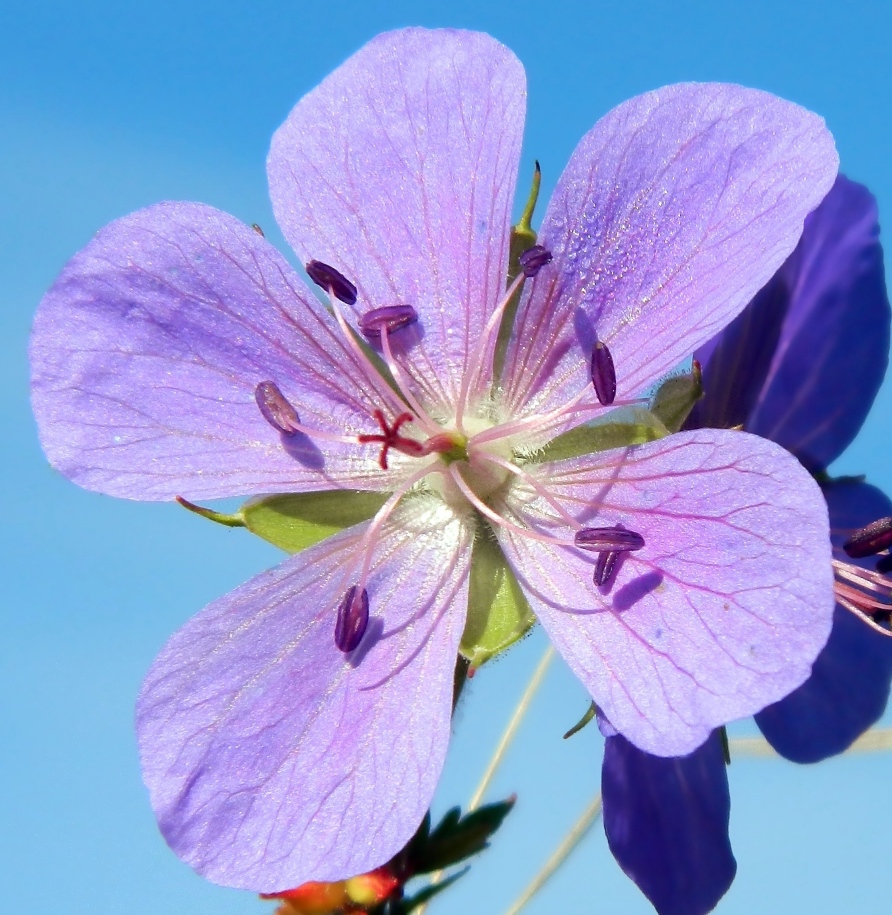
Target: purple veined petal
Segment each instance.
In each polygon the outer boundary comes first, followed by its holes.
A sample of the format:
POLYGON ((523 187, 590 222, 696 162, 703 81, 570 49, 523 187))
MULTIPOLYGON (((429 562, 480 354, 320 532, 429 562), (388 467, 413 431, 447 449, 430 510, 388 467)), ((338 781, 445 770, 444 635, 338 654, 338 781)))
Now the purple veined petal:
MULTIPOLYGON (((772 443, 744 433, 705 430, 679 434, 648 444, 539 465, 538 480, 583 525, 617 524, 640 533, 647 546, 623 556, 608 592, 591 582, 597 554, 525 538, 509 528, 500 528, 497 535, 530 605, 557 648, 617 730, 641 748, 665 757, 691 752, 717 725, 752 714, 787 694, 805 680, 830 631, 834 601, 827 510, 819 488, 794 457, 772 443)), ((521 524, 564 539, 567 533, 543 499, 528 503, 508 496, 504 509, 521 524)))
POLYGON ((725 84, 678 84, 637 97, 610 111, 581 141, 559 181, 543 221, 538 241, 554 253, 550 283, 537 283, 521 302, 504 376, 509 412, 550 409, 562 405, 583 389, 594 339, 607 343, 615 364, 619 398, 638 394, 678 364, 731 320, 769 279, 798 242, 804 219, 831 188, 839 164, 833 141, 821 118, 795 105, 763 92, 725 84))
POLYGON ((333 881, 362 873, 386 862, 411 836, 429 807, 449 740, 454 664, 465 617, 472 534, 442 503, 418 497, 398 509, 384 527, 367 584, 371 616, 360 647, 347 656, 335 644, 336 615, 365 525, 354 527, 307 550, 210 605, 172 637, 150 669, 137 704, 137 725, 143 773, 161 830, 173 850, 202 875, 219 884, 271 893, 312 880, 333 881))
POLYGON ((308 427, 338 434, 357 434, 374 429, 372 410, 383 405, 384 381, 366 375, 328 313, 306 289, 278 252, 249 226, 213 208, 193 203, 162 203, 111 223, 71 260, 39 306, 31 339, 32 399, 44 449, 54 467, 84 487, 131 499, 212 498, 286 489, 293 491, 345 487, 383 490, 392 486, 393 476, 381 472, 372 451, 350 444, 290 436, 286 445, 257 405, 257 385, 271 382, 308 427))
POLYGON ((687 427, 710 426, 720 428, 743 424, 747 430, 782 444, 812 470, 824 469, 848 446, 868 414, 887 367, 890 335, 890 307, 886 291, 875 200, 865 187, 840 176, 822 203, 806 220, 803 235, 793 254, 736 320, 697 353, 703 367, 705 397, 693 411, 687 427))
POLYGON ((273 138, 267 172, 275 214, 283 232, 302 260, 320 259, 346 274, 358 288, 359 297, 353 312, 357 322, 364 311, 400 302, 412 304, 420 316, 412 344, 400 356, 427 402, 444 408, 455 404, 470 354, 488 317, 504 293, 511 219, 523 128, 526 93, 524 68, 509 50, 484 34, 412 28, 377 36, 299 102, 273 138))
MULTIPOLYGON (((810 678, 788 696, 756 714, 756 721, 766 738, 778 753, 795 762, 804 763, 816 762, 845 751, 857 737, 878 721, 886 707, 892 682, 892 640, 872 630, 847 610, 837 605, 830 638, 816 660, 810 678)), ((892 514, 892 504, 882 491, 866 484, 838 482, 823 487, 829 510, 834 542, 837 547, 852 528, 862 526, 877 515, 892 514)), ((870 567, 875 559, 871 557, 859 564, 870 567)))
POLYGON ((660 915, 707 915, 730 887, 737 869, 729 838, 730 795, 720 736, 714 731, 703 745, 684 757, 672 758, 656 757, 640 750, 620 735, 607 737, 602 770, 603 824, 611 852, 624 872, 636 883, 660 915))

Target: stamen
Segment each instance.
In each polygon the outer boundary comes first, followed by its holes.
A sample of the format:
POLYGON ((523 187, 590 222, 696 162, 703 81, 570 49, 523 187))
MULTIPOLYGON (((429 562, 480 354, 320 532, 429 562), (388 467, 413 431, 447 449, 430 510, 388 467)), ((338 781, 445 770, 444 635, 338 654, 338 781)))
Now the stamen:
POLYGON ((892 555, 885 555, 879 559, 876 565, 876 571, 879 573, 884 575, 892 572, 892 555))
POLYGON ((379 331, 383 355, 387 366, 400 389, 402 395, 417 417, 430 433, 437 435, 441 430, 414 395, 408 380, 395 357, 390 344, 390 337, 391 329, 384 324, 379 331))
POLYGON ((525 277, 531 278, 536 276, 542 267, 550 263, 553 259, 552 253, 542 245, 536 245, 526 250, 519 256, 518 260, 525 277))
POLYGON ((880 622, 887 623, 892 606, 892 582, 879 573, 837 560, 833 560, 833 567, 835 576, 834 591, 838 603, 855 614, 864 622, 879 632, 887 636, 892 634, 886 626, 881 626, 880 622))
POLYGON ((255 390, 255 399, 262 414, 269 424, 282 434, 293 435, 300 429, 300 419, 296 410, 291 403, 287 400, 274 382, 270 381, 263 381, 258 384, 255 390))
MULTIPOLYGON (((603 415, 603 407, 578 403, 585 397, 590 395, 590 390, 587 385, 584 390, 575 396, 572 400, 560 407, 543 414, 534 414, 518 421, 497 425, 478 433, 470 439, 469 446, 476 446, 520 433, 538 436, 544 436, 565 423, 571 414, 590 414, 575 417, 574 425, 581 425, 589 420, 603 415)), ((648 403, 648 398, 634 398, 629 400, 614 402, 612 407, 633 406, 648 403)))
POLYGON ((455 421, 457 427, 464 435, 463 418, 471 388, 477 381, 482 370, 483 358, 487 348, 497 333, 504 313, 512 298, 525 280, 525 275, 521 272, 509 286, 503 298, 496 307, 482 331, 468 362, 468 367, 464 374, 460 391, 455 421))
POLYGON ((375 540, 382 527, 401 500, 415 485, 431 473, 445 473, 447 468, 434 466, 423 468, 410 476, 394 491, 372 519, 357 545, 354 555, 354 561, 348 564, 344 574, 344 584, 352 578, 358 566, 359 570, 357 590, 364 590, 371 566, 372 556, 376 545, 375 540))
POLYGON ((617 552, 636 551, 642 549, 645 545, 644 538, 638 533, 615 526, 609 527, 585 528, 576 532, 574 540, 576 546, 587 551, 608 552, 617 552))
POLYGON ((336 647, 345 654, 349 653, 358 647, 366 630, 369 619, 369 599, 367 589, 358 590, 357 586, 352 586, 347 591, 338 608, 334 636, 336 647))
POLYGON ((479 457, 505 469, 517 476, 533 489, 543 499, 573 528, 581 527, 578 521, 564 509, 544 485, 539 482, 531 475, 510 461, 484 451, 475 452, 479 457))
POLYGON ((599 553, 593 576, 593 581, 596 586, 603 587, 609 584, 612 580, 617 561, 620 555, 619 551, 603 551, 599 553))
POLYGON ((361 316, 359 323, 359 329, 367 339, 379 339, 382 335, 382 331, 389 334, 414 323, 418 317, 416 310, 411 305, 404 304, 381 307, 374 309, 361 316))
POLYGON ((616 396, 617 382, 615 369, 612 357, 608 348, 603 342, 597 341, 593 348, 591 360, 591 379, 599 402, 603 405, 613 404, 616 396))
POLYGON ((311 260, 305 266, 306 272, 312 281, 349 306, 355 304, 357 297, 357 287, 333 267, 317 260, 311 260))
POLYGON ((458 472, 457 465, 453 464, 448 468, 448 472, 462 493, 475 508, 495 523, 524 537, 546 543, 569 547, 573 545, 571 541, 543 534, 528 528, 524 528, 508 520, 497 513, 483 502, 479 498, 467 484, 458 472))
POLYGON ((837 595, 837 600, 840 605, 851 612, 872 629, 887 637, 892 637, 892 631, 876 622, 861 609, 839 595, 837 595))
POLYGON ((373 415, 382 430, 382 434, 362 434, 357 437, 360 444, 378 443, 382 446, 379 458, 379 464, 383 471, 388 469, 387 454, 390 448, 412 457, 420 457, 429 453, 427 447, 422 443, 414 439, 407 438, 399 434, 399 430, 403 424, 413 421, 414 417, 408 412, 402 413, 396 417, 392 425, 388 423, 382 411, 375 409, 373 415))
POLYGON ((305 435, 309 438, 354 445, 357 438, 307 427, 302 424, 294 407, 284 396, 273 381, 265 381, 258 384, 255 390, 255 399, 262 415, 272 427, 282 434, 292 436, 298 433, 305 435))
POLYGON ((885 517, 875 521, 855 532, 843 545, 844 551, 852 558, 862 558, 876 554, 892 546, 892 517, 885 517))

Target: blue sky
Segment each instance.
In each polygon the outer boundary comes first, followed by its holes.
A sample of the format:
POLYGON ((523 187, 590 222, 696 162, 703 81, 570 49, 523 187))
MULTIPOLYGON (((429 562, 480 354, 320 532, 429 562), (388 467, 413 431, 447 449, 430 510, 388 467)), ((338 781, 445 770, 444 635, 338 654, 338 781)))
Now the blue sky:
MULTIPOLYGON (((530 95, 523 167, 542 161, 546 198, 577 140, 609 108, 636 93, 678 80, 727 80, 770 90, 822 113, 837 139, 844 172, 874 190, 882 214, 892 212, 892 69, 892 7, 882 2, 577 2, 391 2, 383 13, 366 2, 102 2, 14 4, 0 1, 0 354, 0 405, 4 432, 0 557, 4 579, 0 649, 0 777, 0 862, 4 911, 17 912, 58 904, 70 915, 224 915, 270 911, 250 895, 207 885, 170 853, 158 835, 139 776, 132 730, 132 704, 142 676, 166 637, 198 609, 279 558, 274 550, 240 532, 216 528, 174 506, 129 504, 81 491, 49 469, 38 446, 27 400, 26 342, 33 310, 61 267, 106 221, 162 199, 202 200, 265 228, 279 242, 266 193, 264 162, 270 137, 296 100, 361 44, 383 29, 412 24, 458 26, 488 31, 510 46, 527 66, 530 95)), ((875 913, 885 907, 891 755, 848 758, 805 769, 777 761, 739 760, 732 765, 732 835, 739 864, 738 880, 718 912, 875 913)), ((601 748, 594 727, 565 743, 559 737, 587 706, 583 690, 560 664, 555 664, 492 791, 493 798, 518 790, 521 802, 494 846, 434 912, 499 913, 517 894, 597 789, 601 748)), ((456 720, 455 737, 435 810, 465 801, 545 644, 537 633, 478 676, 456 720)), ((612 862, 598 826, 529 913, 606 911, 645 915, 652 909, 612 862)), ((892 389, 887 383, 859 439, 834 470, 864 474, 888 491, 892 389)))

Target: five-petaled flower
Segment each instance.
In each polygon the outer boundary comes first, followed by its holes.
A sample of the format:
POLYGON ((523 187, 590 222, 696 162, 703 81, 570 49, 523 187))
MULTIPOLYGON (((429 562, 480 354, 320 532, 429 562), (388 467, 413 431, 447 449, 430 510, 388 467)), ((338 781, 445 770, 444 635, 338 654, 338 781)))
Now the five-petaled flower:
POLYGON ((32 344, 33 400, 45 449, 54 466, 85 487, 132 499, 211 498, 270 492, 360 491, 382 493, 377 513, 305 550, 206 608, 172 638, 152 667, 138 700, 137 722, 144 775, 162 831, 174 850, 204 875, 221 883, 272 892, 311 880, 334 881, 373 869, 401 849, 427 811, 449 738, 454 665, 469 615, 487 613, 472 591, 472 552, 495 552, 553 641, 618 732, 648 752, 669 756, 691 752, 720 724, 761 709, 803 683, 831 628, 833 597, 826 509, 818 487, 793 457, 773 443, 743 433, 703 430, 598 452, 598 431, 559 438, 640 397, 737 314, 796 246, 804 219, 833 185, 838 157, 821 118, 768 94, 731 85, 686 83, 646 94, 615 108, 583 138, 558 182, 534 249, 505 288, 525 94, 524 71, 512 53, 484 34, 410 29, 377 37, 299 102, 274 138, 267 166, 276 218, 313 279, 330 294, 324 307, 259 232, 220 212, 192 203, 163 203, 111 224, 71 261, 39 307, 32 344))

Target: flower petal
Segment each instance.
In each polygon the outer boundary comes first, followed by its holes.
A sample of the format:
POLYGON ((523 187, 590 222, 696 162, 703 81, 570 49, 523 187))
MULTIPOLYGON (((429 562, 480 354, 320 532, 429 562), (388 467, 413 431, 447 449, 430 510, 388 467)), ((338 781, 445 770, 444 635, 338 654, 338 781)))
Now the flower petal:
POLYGON ((144 776, 162 832, 174 851, 208 879, 227 885, 271 893, 312 880, 337 880, 368 871, 390 859, 411 836, 428 808, 442 766, 449 737, 454 665, 464 621, 472 534, 441 502, 421 496, 398 508, 381 533, 368 583, 372 618, 359 648, 345 656, 334 643, 336 612, 361 557, 363 525, 349 529, 289 560, 207 607, 172 638, 152 666, 137 703, 137 725, 144 776))
POLYGON ((660 915, 703 915, 711 911, 729 888, 737 871, 729 839, 730 795, 720 736, 715 731, 702 746, 682 758, 664 758, 647 754, 620 736, 607 737, 602 772, 603 817, 609 848, 625 873, 638 885, 660 915))
POLYGON ((890 308, 886 291, 875 200, 865 187, 840 176, 825 200, 806 220, 803 235, 796 250, 738 318, 697 353, 703 367, 705 397, 695 408, 687 428, 706 426, 722 428, 743 424, 748 431, 772 439, 794 453, 811 470, 825 469, 849 445, 869 412, 887 367, 890 336, 890 308))
POLYGON ((764 92, 724 84, 680 84, 651 92, 624 103, 602 118, 579 144, 557 186, 542 225, 538 241, 554 253, 554 262, 539 273, 527 298, 521 304, 506 365, 509 412, 553 409, 583 389, 594 341, 607 343, 616 367, 619 398, 640 393, 717 332, 746 305, 792 251, 801 233, 804 217, 819 203, 834 182, 838 161, 832 138, 820 117, 764 92))
MULTIPOLYGON (((830 639, 816 660, 808 680, 788 696, 757 714, 756 721, 769 743, 784 757, 800 763, 816 762, 846 750, 852 742, 880 718, 886 706, 892 682, 892 640, 872 630, 849 611, 837 604, 830 639)), ((892 504, 882 492, 867 484, 838 482, 824 487, 836 546, 846 539, 848 533, 880 517, 892 515, 892 504)), ((868 567, 876 563, 875 556, 859 563, 868 567)))
POLYGON ((132 499, 209 498, 270 491, 337 488, 386 489, 393 479, 378 468, 376 449, 329 441, 315 443, 302 434, 284 437, 265 420, 255 400, 256 385, 272 379, 311 428, 342 434, 376 431, 371 409, 382 404, 384 382, 367 376, 324 308, 311 296, 281 256, 254 230, 228 215, 196 203, 162 203, 109 224, 71 261, 43 300, 35 320, 31 346, 33 405, 44 449, 55 467, 85 488, 132 499))
POLYGON ((490 313, 504 293, 511 219, 523 127, 526 92, 524 70, 512 53, 487 35, 468 32, 414 28, 384 34, 371 41, 299 102, 274 137, 267 165, 274 211, 286 237, 303 260, 317 259, 336 267, 358 286, 359 299, 353 310, 357 318, 370 309, 399 304, 413 305, 420 323, 394 337, 394 348, 411 339, 406 363, 425 398, 444 409, 455 405, 471 352, 490 313))
MULTIPOLYGON (((753 713, 790 692, 807 678, 813 661, 829 636, 834 598, 826 506, 818 487, 795 459, 773 443, 742 433, 704 431, 677 434, 656 442, 539 466, 536 474, 554 499, 586 526, 620 525, 643 536, 645 547, 620 559, 612 586, 598 589, 591 580, 598 554, 532 540, 508 528, 497 533, 532 608, 556 646, 617 730, 639 747, 659 755, 683 755, 698 746, 715 726, 753 713)), ((572 543, 573 530, 542 500, 516 486, 507 508, 525 525, 572 543)))

